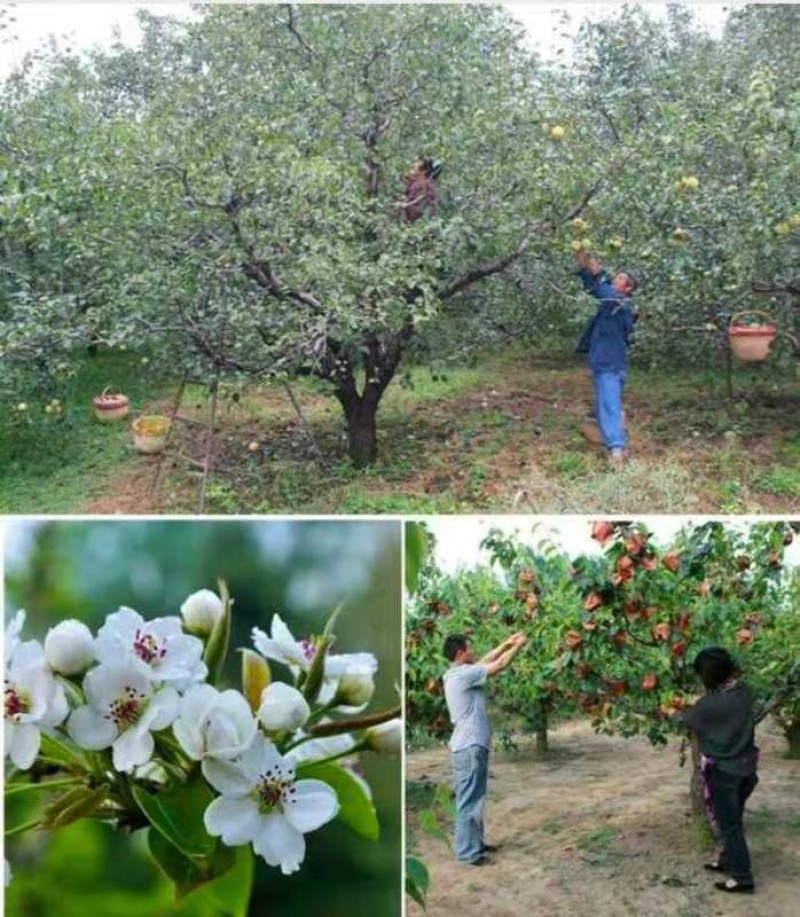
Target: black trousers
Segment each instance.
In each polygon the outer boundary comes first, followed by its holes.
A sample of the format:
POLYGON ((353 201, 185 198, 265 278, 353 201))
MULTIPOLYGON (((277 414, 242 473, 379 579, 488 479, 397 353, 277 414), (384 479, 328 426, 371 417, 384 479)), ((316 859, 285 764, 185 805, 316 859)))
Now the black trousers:
POLYGON ((743 820, 745 804, 758 783, 758 778, 755 774, 744 777, 728 774, 716 767, 712 767, 706 776, 714 812, 718 825, 723 850, 720 860, 721 868, 732 878, 744 885, 753 884, 750 857, 744 833, 743 820))

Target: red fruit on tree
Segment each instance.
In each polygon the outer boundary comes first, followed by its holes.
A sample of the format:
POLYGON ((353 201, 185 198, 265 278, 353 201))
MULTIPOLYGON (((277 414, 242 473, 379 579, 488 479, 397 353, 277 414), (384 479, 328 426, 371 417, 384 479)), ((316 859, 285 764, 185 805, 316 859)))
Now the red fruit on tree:
POLYGON ((737 643, 742 646, 752 644, 755 638, 753 632, 748 628, 742 628, 737 633, 737 643))
POLYGON ((675 619, 675 625, 677 629, 684 633, 688 631, 691 625, 691 613, 683 611, 678 614, 675 619))
POLYGON ((657 562, 656 558, 652 555, 647 555, 642 559, 641 564, 643 568, 648 571, 654 571, 657 567, 657 562))
POLYGON ((685 641, 678 641, 672 645, 671 650, 672 655, 679 658, 683 657, 685 654, 687 649, 687 645, 685 641))
POLYGON ((565 640, 568 647, 573 651, 579 648, 583 642, 582 636, 578 632, 571 630, 567 632, 565 640))
POLYGON ((535 580, 536 576, 535 572, 529 569, 522 569, 518 575, 518 578, 521 583, 530 583, 535 580))
POLYGON ((657 613, 657 608, 654 606, 648 606, 643 608, 640 614, 640 616, 643 621, 647 621, 657 613))
POLYGON ((591 535, 593 539, 598 541, 601 545, 605 545, 614 535, 614 529, 613 524, 607 521, 600 521, 592 524, 591 535))
POLYGON ((628 582, 632 580, 634 575, 634 571, 633 567, 627 568, 627 567, 619 570, 613 574, 611 578, 612 582, 615 586, 618 586, 625 582, 628 582))
POLYGON ((653 691, 657 687, 658 683, 658 677, 654 674, 650 673, 645 676, 642 682, 642 689, 645 691, 653 691))
POLYGON ((598 627, 597 622, 593 621, 587 621, 582 624, 583 629, 588 632, 592 632, 598 627))
POLYGON ((436 696, 440 695, 442 692, 442 690, 438 680, 433 677, 427 679, 425 686, 426 693, 436 696))
POLYGON ((622 555, 617 561, 616 568, 617 566, 617 570, 621 572, 633 569, 635 565, 634 560, 630 556, 626 555, 622 555))
POLYGON ((591 591, 587 597, 584 604, 584 610, 591 611, 603 604, 603 597, 598 591, 591 591))
POLYGON ((611 639, 615 646, 620 647, 625 645, 628 641, 628 635, 623 631, 619 631, 613 635, 611 639))
POLYGON ((679 554, 673 553, 669 553, 663 557, 662 562, 665 568, 676 574, 680 567, 681 562, 679 554))
POLYGON ((665 641, 669 639, 672 630, 670 624, 666 622, 661 622, 653 627, 652 631, 653 637, 657 640, 665 641))
POLYGON ((634 533, 634 534, 624 539, 624 545, 629 554, 633 556, 637 556, 641 554, 646 546, 647 542, 646 536, 641 533, 634 533))
POLYGON ((616 696, 621 696, 628 692, 629 688, 629 684, 627 680, 621 679, 609 679, 607 683, 612 694, 616 696))
POLYGON ((624 613, 629 620, 632 620, 639 616, 641 609, 639 601, 635 599, 629 599, 624 604, 624 613))

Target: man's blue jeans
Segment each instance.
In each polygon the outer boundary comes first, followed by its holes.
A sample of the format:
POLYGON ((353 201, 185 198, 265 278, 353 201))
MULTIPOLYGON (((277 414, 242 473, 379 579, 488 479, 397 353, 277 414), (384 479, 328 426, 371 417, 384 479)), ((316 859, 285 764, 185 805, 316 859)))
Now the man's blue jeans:
POLYGON ((607 449, 625 448, 627 444, 623 415, 623 394, 626 378, 626 372, 593 371, 594 380, 596 415, 597 421, 603 441, 607 449))
POLYGON ((488 750, 478 745, 472 745, 464 749, 452 752, 451 757, 456 798, 455 839, 455 850, 457 859, 461 862, 472 863, 480 859, 483 854, 484 840, 483 817, 488 778, 488 750))

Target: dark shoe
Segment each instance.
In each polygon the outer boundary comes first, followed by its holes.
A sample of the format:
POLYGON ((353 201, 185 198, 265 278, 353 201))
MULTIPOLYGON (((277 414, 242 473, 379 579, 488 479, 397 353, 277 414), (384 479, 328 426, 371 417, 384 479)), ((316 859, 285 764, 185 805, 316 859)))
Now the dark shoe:
POLYGON ((500 849, 501 845, 483 844, 482 850, 484 854, 489 853, 497 853, 500 849))
POLYGON ((488 856, 483 855, 474 861, 468 862, 464 864, 472 867, 484 866, 491 865, 493 861, 488 856))
POLYGON ((755 890, 754 884, 742 884, 733 879, 726 880, 728 881, 715 883, 715 889, 729 893, 739 893, 752 894, 755 890))

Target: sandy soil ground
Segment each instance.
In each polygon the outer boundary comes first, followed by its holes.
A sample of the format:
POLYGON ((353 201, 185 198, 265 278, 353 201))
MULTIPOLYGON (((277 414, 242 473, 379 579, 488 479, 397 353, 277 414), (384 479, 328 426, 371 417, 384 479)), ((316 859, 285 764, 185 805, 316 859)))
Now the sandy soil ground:
MULTIPOLYGON (((712 887, 716 876, 701 869, 708 852, 689 811, 688 770, 679 768, 677 745, 655 750, 646 740, 594 735, 587 723, 561 725, 553 734, 551 757, 538 761, 527 744, 514 753, 496 752, 492 758, 486 816, 486 842, 503 845, 490 866, 478 868, 456 864, 446 842, 421 830, 418 811, 409 810, 408 847, 423 857, 432 874, 427 913, 430 917, 486 915, 493 917, 619 917, 645 915, 679 917, 800 917, 800 761, 785 759, 785 742, 770 724, 761 728, 758 741, 762 749, 761 781, 747 810, 746 827, 758 889, 755 895, 726 896, 712 887)), ((407 756, 407 777, 411 785, 448 780, 447 751, 438 749, 407 756)), ((410 901, 407 917, 420 917, 422 910, 410 901)), ((408 799, 420 798, 411 788, 408 799)))

